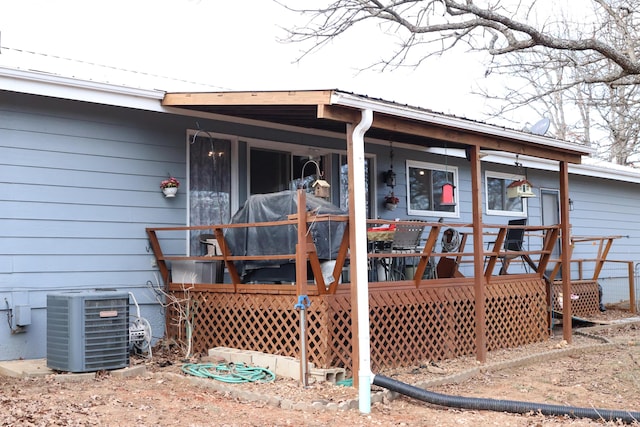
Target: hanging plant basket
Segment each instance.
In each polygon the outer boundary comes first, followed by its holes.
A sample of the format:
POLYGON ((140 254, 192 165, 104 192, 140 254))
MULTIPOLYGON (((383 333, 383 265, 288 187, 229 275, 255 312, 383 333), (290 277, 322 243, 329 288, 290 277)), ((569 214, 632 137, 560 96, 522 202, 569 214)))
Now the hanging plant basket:
POLYGON ((390 194, 384 197, 384 205, 387 210, 395 210, 400 201, 401 200, 397 197, 395 195, 392 191, 390 194))
POLYGON ((169 178, 162 181, 160 187, 165 197, 170 198, 175 196, 181 183, 175 178, 171 176, 169 178))
POLYGON ((171 198, 175 197, 178 190, 178 187, 166 187, 161 189, 165 197, 167 198, 171 198))

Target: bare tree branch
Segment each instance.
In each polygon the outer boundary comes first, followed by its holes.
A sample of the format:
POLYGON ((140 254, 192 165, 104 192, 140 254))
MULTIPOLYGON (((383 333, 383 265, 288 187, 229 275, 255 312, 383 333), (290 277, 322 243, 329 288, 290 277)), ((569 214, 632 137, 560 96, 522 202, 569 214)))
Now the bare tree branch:
POLYGON ((551 119, 557 137, 599 147, 602 156, 622 164, 640 154, 640 121, 636 120, 640 113, 640 63, 638 59, 640 48, 640 0, 593 0, 571 1, 529 0, 325 0, 326 6, 317 8, 301 7, 293 0, 273 0, 309 19, 304 25, 288 29, 287 41, 305 43, 306 49, 300 58, 319 49, 357 27, 368 30, 368 34, 383 33, 397 42, 390 52, 378 52, 383 58, 373 65, 383 69, 405 66, 417 67, 428 58, 441 55, 460 47, 472 51, 485 51, 493 58, 485 75, 501 77, 502 91, 479 90, 488 99, 502 102, 493 116, 524 108, 532 109, 551 119))
MULTIPOLYGON (((567 20, 552 23, 544 21, 536 26, 523 20, 543 13, 544 2, 537 8, 538 1, 532 1, 526 9, 521 3, 496 1, 479 6, 472 0, 461 1, 449 0, 336 0, 321 8, 299 8, 293 1, 275 0, 285 7, 311 18, 305 25, 288 29, 289 35, 286 40, 292 42, 312 42, 302 57, 321 48, 329 42, 355 27, 371 22, 386 26, 386 31, 392 34, 411 34, 384 63, 395 66, 405 65, 410 48, 419 44, 426 46, 420 58, 442 54, 461 42, 465 42, 472 50, 483 50, 495 56, 524 51, 536 47, 558 50, 585 52, 595 56, 600 60, 617 65, 606 75, 593 76, 592 81, 614 81, 630 75, 640 75, 640 65, 636 56, 637 46, 630 45, 623 49, 604 41, 603 33, 614 29, 624 35, 626 40, 638 41, 635 35, 635 4, 638 0, 630 0, 628 8, 614 9, 608 0, 591 0, 587 3, 593 8, 592 16, 599 16, 606 21, 616 21, 618 25, 602 27, 600 22, 594 22, 590 25, 575 24, 567 20), (456 41, 447 45, 437 43, 448 39, 456 41), (575 32, 573 38, 561 35, 575 32)), ((579 10, 586 6, 581 2, 579 7, 572 3, 579 10)))

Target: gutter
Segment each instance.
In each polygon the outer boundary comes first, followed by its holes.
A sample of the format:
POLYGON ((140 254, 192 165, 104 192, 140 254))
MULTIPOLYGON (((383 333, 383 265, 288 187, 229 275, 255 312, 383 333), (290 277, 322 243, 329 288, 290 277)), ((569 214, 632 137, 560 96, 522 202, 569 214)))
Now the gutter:
POLYGON ((66 77, 39 71, 27 71, 4 67, 0 67, 0 90, 4 90, 51 97, 109 105, 133 108, 152 111, 167 112, 160 102, 164 97, 166 91, 141 89, 66 77))

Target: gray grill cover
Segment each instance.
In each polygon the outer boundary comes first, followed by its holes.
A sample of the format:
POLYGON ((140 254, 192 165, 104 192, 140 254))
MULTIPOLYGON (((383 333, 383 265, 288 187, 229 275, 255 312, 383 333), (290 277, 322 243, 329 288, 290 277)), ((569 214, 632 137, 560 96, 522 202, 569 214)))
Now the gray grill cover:
MULTIPOLYGON (((226 229, 225 238, 233 255, 243 256, 260 255, 294 254, 297 241, 297 225, 283 225, 281 226, 249 227, 226 229)), ((283 191, 282 192, 254 195, 249 198, 241 209, 235 213, 231 220, 231 224, 277 221, 287 219, 288 215, 297 213, 297 191, 283 191)), ((316 248, 318 256, 321 260, 335 259, 341 242, 346 225, 344 221, 327 221, 310 224, 310 229, 316 248)), ((314 211, 318 214, 347 215, 347 213, 326 200, 307 194, 306 199, 307 211, 314 211)), ((295 262, 294 258, 290 260, 253 261, 236 262, 239 274, 244 275, 249 270, 295 262)))

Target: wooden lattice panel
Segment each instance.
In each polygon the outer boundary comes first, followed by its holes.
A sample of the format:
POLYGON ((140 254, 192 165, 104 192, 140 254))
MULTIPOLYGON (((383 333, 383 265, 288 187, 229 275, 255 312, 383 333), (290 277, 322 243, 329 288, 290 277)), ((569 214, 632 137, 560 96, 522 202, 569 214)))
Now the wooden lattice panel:
MULTIPOLYGON (((191 291, 189 294, 193 319, 193 352, 204 353, 210 348, 219 346, 268 352, 272 354, 293 355, 298 352, 298 338, 297 333, 299 318, 294 306, 297 301, 295 296, 286 295, 273 298, 269 295, 240 294, 191 291), (273 340, 274 333, 278 335, 278 340, 273 340)), ((167 322, 174 324, 177 317, 175 310, 169 309, 167 313, 167 322)), ((180 327, 184 329, 184 322, 180 327)))
POLYGON ((473 322, 473 304, 470 299, 472 295, 470 287, 456 288, 430 288, 380 291, 372 292, 370 302, 371 363, 374 369, 409 365, 421 360, 439 360, 455 357, 469 350, 473 351, 473 339, 475 326, 473 322))
MULTIPOLYGON (((571 306, 572 315, 581 316, 587 316, 599 312, 599 300, 598 283, 595 281, 585 281, 583 282, 572 282, 571 287, 572 291, 571 306)), ((558 312, 562 312, 562 283, 555 283, 552 287, 552 298, 551 298, 553 310, 558 312)))
POLYGON ((546 294, 546 284, 542 279, 530 278, 517 279, 513 278, 506 282, 493 283, 487 287, 486 296, 487 349, 491 351, 496 349, 517 347, 529 343, 542 341, 548 337, 548 328, 546 294))
MULTIPOLYGON (((406 366, 425 360, 441 360, 475 353, 475 307, 473 286, 468 284, 440 287, 371 289, 369 303, 371 363, 373 369, 406 366)), ((300 311, 294 307, 298 300, 292 295, 270 294, 241 294, 191 291, 190 296, 193 319, 193 352, 204 353, 210 348, 220 346, 298 357, 300 344, 299 331, 300 311)), ((521 345, 546 339, 546 299, 544 283, 539 279, 515 280, 493 283, 487 287, 486 300, 487 344, 490 350, 521 345)), ((308 360, 320 368, 338 366, 350 369, 352 364, 351 301, 349 292, 330 295, 310 296, 311 305, 307 309, 307 326, 308 360)), ((184 325, 175 328, 176 311, 170 308, 167 312, 168 335, 172 337, 184 337, 184 325)))

